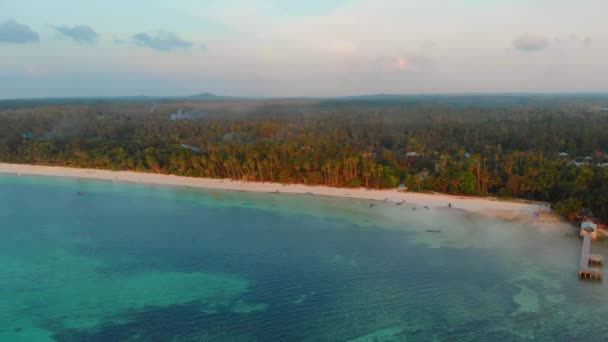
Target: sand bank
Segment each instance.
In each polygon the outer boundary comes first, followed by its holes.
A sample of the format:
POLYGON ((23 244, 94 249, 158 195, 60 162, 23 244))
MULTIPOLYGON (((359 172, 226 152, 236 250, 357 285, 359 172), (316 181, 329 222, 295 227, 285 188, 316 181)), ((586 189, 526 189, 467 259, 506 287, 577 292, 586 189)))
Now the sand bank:
POLYGON ((480 198, 457 196, 442 194, 428 194, 408 192, 400 192, 396 190, 381 190, 359 189, 335 188, 323 186, 310 186, 299 184, 287 184, 237 181, 229 180, 187 177, 127 171, 116 171, 33 165, 0 163, 0 173, 9 174, 91 179, 119 182, 125 182, 183 187, 237 191, 260 192, 276 192, 290 194, 303 194, 362 199, 414 205, 431 208, 448 208, 459 209, 474 213, 498 217, 506 219, 523 220, 531 222, 537 221, 537 212, 550 209, 547 203, 516 201, 505 201, 492 198, 480 198))

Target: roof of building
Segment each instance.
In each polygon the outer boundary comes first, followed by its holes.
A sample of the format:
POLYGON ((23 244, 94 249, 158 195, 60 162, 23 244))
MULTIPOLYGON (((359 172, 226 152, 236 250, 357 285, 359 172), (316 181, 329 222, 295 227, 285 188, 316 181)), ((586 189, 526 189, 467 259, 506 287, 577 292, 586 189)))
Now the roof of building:
POLYGON ((588 230, 593 231, 597 229, 597 225, 595 223, 587 221, 581 223, 581 228, 585 230, 588 230))

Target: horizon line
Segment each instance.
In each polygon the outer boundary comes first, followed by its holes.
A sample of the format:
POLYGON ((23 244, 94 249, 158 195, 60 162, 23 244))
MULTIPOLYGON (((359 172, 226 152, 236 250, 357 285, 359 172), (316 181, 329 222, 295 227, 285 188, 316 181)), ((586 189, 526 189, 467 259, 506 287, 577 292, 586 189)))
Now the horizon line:
POLYGON ((133 95, 114 95, 100 96, 94 95, 72 96, 53 96, 0 98, 0 101, 32 101, 55 100, 93 100, 132 99, 155 99, 178 100, 219 100, 223 99, 244 100, 274 100, 297 99, 325 100, 338 99, 353 99, 371 97, 427 97, 474 96, 481 96, 485 97, 498 96, 591 96, 608 96, 608 91, 575 91, 571 92, 563 91, 554 91, 552 92, 448 92, 426 93, 375 93, 352 95, 336 95, 314 96, 301 95, 287 96, 265 95, 256 96, 244 95, 220 95, 213 93, 204 93, 185 95, 147 95, 143 94, 133 95))

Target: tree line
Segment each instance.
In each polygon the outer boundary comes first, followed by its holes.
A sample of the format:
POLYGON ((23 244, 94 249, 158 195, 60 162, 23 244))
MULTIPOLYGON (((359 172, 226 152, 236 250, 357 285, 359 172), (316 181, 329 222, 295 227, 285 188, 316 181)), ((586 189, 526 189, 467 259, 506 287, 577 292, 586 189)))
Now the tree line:
POLYGON ((141 102, 53 104, 36 104, 0 110, 0 161, 162 173, 189 176, 346 187, 392 188, 404 183, 413 191, 431 191, 478 196, 495 196, 550 201, 561 214, 575 218, 584 207, 601 219, 608 220, 608 170, 600 165, 605 161, 603 151, 608 150, 608 113, 598 110, 594 102, 560 100, 559 105, 537 106, 528 102, 523 106, 487 105, 492 102, 485 98, 483 107, 473 104, 453 105, 449 102, 416 100, 414 106, 406 100, 375 100, 371 101, 352 100, 334 101, 169 101, 159 104, 141 102), (199 112, 195 120, 172 120, 170 114, 181 108, 199 112))

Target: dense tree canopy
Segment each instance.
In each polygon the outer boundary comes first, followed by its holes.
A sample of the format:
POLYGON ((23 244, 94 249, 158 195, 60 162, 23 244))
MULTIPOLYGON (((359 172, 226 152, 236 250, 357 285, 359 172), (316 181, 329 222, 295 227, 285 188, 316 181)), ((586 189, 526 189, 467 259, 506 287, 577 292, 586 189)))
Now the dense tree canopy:
POLYGON ((608 97, 596 96, 561 97, 422 97, 378 97, 326 100, 213 100, 203 101, 154 99, 131 101, 76 101, 30 102, 24 101, 0 102, 0 161, 166 173, 189 176, 313 184, 341 187, 392 188, 403 182, 415 191, 433 191, 480 196, 493 195, 556 202, 555 209, 567 216, 576 216, 583 207, 591 209, 596 216, 608 220, 608 168, 602 168, 608 148, 608 114, 605 110, 608 97))

